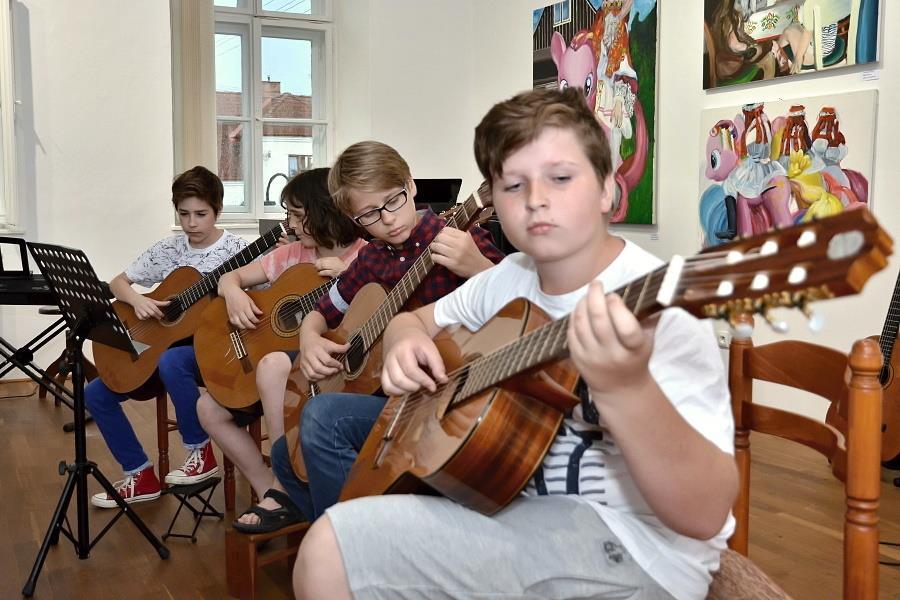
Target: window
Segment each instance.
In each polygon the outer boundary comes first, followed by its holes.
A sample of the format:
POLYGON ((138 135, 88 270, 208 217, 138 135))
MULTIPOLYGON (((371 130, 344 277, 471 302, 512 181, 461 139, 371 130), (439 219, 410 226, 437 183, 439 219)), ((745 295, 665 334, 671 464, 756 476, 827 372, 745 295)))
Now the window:
POLYGON ((570 22, 571 18, 570 7, 571 7, 570 0, 562 0, 564 1, 553 3, 553 26, 555 27, 570 22))
POLYGON ((225 187, 224 217, 234 220, 254 220, 283 212, 277 202, 265 202, 267 187, 270 198, 277 199, 287 178, 304 170, 329 164, 333 129, 331 104, 331 5, 325 0, 215 0, 215 47, 216 138, 218 173, 225 187))
POLYGON ((288 177, 292 177, 297 174, 312 169, 312 155, 298 155, 292 154, 288 156, 288 171, 287 173, 288 177))
POLYGON ((16 185, 16 156, 14 138, 14 108, 12 42, 11 17, 9 0, 0 0, 0 231, 19 231, 16 185))

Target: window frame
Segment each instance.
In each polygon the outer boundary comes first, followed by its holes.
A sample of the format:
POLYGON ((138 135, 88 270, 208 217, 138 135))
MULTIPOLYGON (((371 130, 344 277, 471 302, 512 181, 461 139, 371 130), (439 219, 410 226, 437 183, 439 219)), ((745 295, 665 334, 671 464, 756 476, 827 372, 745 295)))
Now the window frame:
POLYGON ((14 83, 13 34, 11 24, 11 4, 9 0, 0 0, 0 146, 2 169, 0 177, 0 233, 24 233, 19 220, 19 208, 17 184, 17 152, 15 140, 15 108, 16 104, 14 83))
MULTIPOLYGON (((225 208, 220 215, 220 222, 233 225, 256 224, 259 219, 277 218, 284 215, 276 201, 277 211, 266 210, 265 199, 266 183, 263 179, 263 129, 265 124, 284 125, 305 125, 325 127, 322 167, 330 164, 334 155, 335 136, 334 111, 334 38, 331 0, 311 0, 323 3, 326 14, 309 16, 262 10, 262 0, 244 0, 243 7, 232 8, 214 6, 213 33, 234 33, 239 29, 246 29, 249 38, 242 42, 242 98, 245 114, 240 117, 220 117, 217 110, 215 117, 217 123, 224 121, 249 123, 252 139, 243 151, 244 171, 250 176, 245 178, 245 198, 249 198, 247 210, 229 211, 225 208), (280 30, 290 39, 309 39, 320 36, 321 40, 313 40, 311 60, 314 93, 313 100, 318 111, 318 118, 285 118, 263 117, 262 42, 265 32, 280 30)), ((218 167, 218 146, 215 154, 218 167)))
POLYGON ((571 0, 562 0, 553 3, 553 27, 557 27, 567 23, 571 22, 571 0), (567 6, 566 14, 567 14, 566 18, 561 18, 562 9, 563 5, 567 6), (560 18, 557 18, 559 11, 560 18), (561 10, 557 11, 557 6, 561 10))

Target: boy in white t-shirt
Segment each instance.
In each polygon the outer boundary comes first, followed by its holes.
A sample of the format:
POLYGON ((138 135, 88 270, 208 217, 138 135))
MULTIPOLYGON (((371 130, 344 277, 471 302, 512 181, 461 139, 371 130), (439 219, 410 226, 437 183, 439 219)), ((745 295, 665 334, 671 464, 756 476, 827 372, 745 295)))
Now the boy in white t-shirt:
POLYGON ((576 88, 565 90, 531 90, 494 106, 475 131, 475 155, 482 174, 491 182, 494 204, 505 234, 521 252, 510 256, 431 305, 395 317, 385 334, 384 392, 405 394, 446 381, 446 370, 432 339, 443 327, 462 325, 475 331, 514 298, 526 297, 555 319, 571 313, 568 334, 569 355, 582 376, 581 403, 567 417, 540 468, 519 497, 494 516, 484 516, 444 498, 408 495, 373 497, 338 503, 313 525, 303 541, 294 570, 294 585, 298 598, 524 597, 529 598, 703 598, 734 523, 729 513, 739 485, 733 457, 733 427, 724 369, 710 328, 678 308, 665 310, 658 319, 640 324, 613 290, 662 265, 660 260, 606 230, 616 204, 606 137, 576 88))
MULTIPOLYGON (((160 497, 161 486, 152 466, 120 404, 129 398, 145 399, 154 395, 160 379, 173 402, 180 432, 188 455, 183 465, 167 474, 166 481, 171 484, 196 483, 217 474, 218 468, 209 438, 201 426, 196 411, 199 389, 200 375, 192 344, 171 347, 161 355, 158 366, 159 380, 154 377, 137 390, 124 394, 111 391, 98 377, 85 388, 85 403, 113 455, 123 468, 125 478, 114 485, 122 497, 128 503, 153 500, 160 497)), ((216 220, 223 206, 224 188, 218 176, 202 166, 197 166, 178 176, 172 184, 172 202, 178 215, 183 232, 162 239, 139 256, 129 267, 110 282, 110 288, 117 299, 132 305, 139 319, 158 319, 164 316, 161 308, 169 304, 143 295, 132 288, 133 284, 150 287, 160 282, 179 267, 190 266, 204 274, 213 271, 247 245, 243 239, 216 226, 216 220)), ((92 504, 102 508, 117 508, 116 501, 104 491, 91 497, 92 504)))

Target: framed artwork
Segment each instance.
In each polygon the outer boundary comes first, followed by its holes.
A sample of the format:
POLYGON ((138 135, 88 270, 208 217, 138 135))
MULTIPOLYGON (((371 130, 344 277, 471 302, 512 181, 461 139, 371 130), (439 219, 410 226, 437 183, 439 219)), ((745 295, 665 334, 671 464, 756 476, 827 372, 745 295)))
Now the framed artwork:
POLYGON ((578 87, 584 91, 585 100, 601 124, 610 142, 618 201, 617 209, 611 219, 612 223, 655 224, 654 179, 657 41, 657 21, 656 0, 564 0, 533 11, 533 87, 553 86, 578 87))
POLYGON ((782 77, 877 61, 879 0, 704 0, 704 42, 703 73, 704 89, 714 88, 782 77))
POLYGON ((702 113, 701 147, 704 151, 701 164, 699 213, 703 247, 715 246, 739 237, 746 237, 813 219, 825 217, 872 203, 870 184, 873 172, 877 106, 877 90, 856 92, 773 102, 758 102, 707 110, 702 113))

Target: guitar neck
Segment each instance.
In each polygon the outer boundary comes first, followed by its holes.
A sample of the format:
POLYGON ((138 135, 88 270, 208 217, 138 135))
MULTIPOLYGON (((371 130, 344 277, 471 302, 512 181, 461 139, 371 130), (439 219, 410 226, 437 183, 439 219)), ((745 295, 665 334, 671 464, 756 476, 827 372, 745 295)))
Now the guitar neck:
MULTIPOLYGON (((566 315, 533 331, 492 353, 474 361, 462 368, 459 377, 465 381, 457 390, 452 403, 461 401, 542 364, 563 359, 568 356, 567 334, 570 316, 566 315)), ((666 308, 656 300, 660 291, 667 283, 665 279, 670 265, 666 265, 615 290, 635 316, 639 319, 644 319, 666 308)))
POLYGON ((274 246, 278 240, 287 230, 283 223, 263 235, 226 261, 222 263, 219 267, 203 276, 202 278, 178 295, 179 303, 182 309, 186 309, 201 299, 216 290, 220 277, 224 274, 248 264, 274 246))
MULTIPOLYGON (((357 331, 363 341, 365 350, 368 351, 379 338, 390 321, 406 303, 421 283, 431 271, 435 265, 429 245, 422 253, 391 291, 370 319, 357 331)), ((482 188, 487 188, 485 183, 478 191, 469 196, 466 201, 457 206, 452 216, 448 220, 445 226, 463 230, 469 229, 476 221, 484 206, 480 198, 484 195, 482 188)))
POLYGON ((879 341, 880 348, 884 359, 884 365, 889 365, 900 325, 900 276, 899 274, 895 285, 887 314, 879 341))

